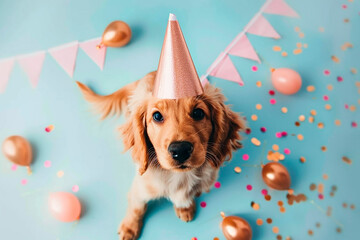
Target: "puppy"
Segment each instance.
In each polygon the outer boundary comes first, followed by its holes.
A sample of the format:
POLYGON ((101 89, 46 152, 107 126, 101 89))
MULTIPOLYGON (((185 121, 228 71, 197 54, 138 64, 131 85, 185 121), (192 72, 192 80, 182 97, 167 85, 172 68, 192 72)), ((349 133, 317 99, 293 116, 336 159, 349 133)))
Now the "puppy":
POLYGON ((218 177, 219 168, 225 160, 230 160, 234 150, 241 148, 239 131, 245 129, 245 122, 224 103, 225 98, 219 90, 208 83, 204 88, 204 93, 198 96, 179 99, 156 99, 152 94, 156 72, 151 72, 143 78, 124 87, 110 95, 104 96, 99 96, 86 86, 77 82, 86 100, 94 104, 97 110, 105 117, 123 112, 127 115, 127 121, 119 129, 123 139, 125 151, 131 149, 133 159, 137 166, 138 173, 135 178, 128 196, 128 207, 126 215, 119 227, 118 232, 122 240, 138 239, 142 226, 142 220, 149 200, 165 197, 173 202, 176 215, 182 220, 186 222, 193 220, 196 206, 194 198, 204 192, 208 192, 218 177))

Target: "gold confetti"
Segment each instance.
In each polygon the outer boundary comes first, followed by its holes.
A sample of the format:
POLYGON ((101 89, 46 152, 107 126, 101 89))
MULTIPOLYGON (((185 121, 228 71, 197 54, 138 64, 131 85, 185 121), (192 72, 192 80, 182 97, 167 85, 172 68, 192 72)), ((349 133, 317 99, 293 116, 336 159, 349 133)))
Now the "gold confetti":
POLYGON ((317 113, 316 110, 311 110, 310 113, 311 115, 316 116, 317 113))
POLYGON ((302 32, 300 32, 299 35, 300 38, 304 38, 305 36, 306 35, 302 32))
POLYGON ((279 233, 279 228, 275 226, 272 228, 272 230, 275 234, 279 233))
POLYGON ((319 31, 322 32, 326 31, 325 30, 324 27, 319 27, 319 31))
POLYGON ((349 107, 350 111, 355 111, 356 110, 356 106, 354 105, 352 105, 349 107))
POLYGON ((331 55, 331 59, 336 63, 340 63, 340 59, 337 57, 333 55, 332 57, 331 55))
POLYGON ((251 120, 256 121, 257 121, 258 118, 257 115, 253 114, 251 117, 251 120))
POLYGON ((288 53, 284 51, 280 54, 284 57, 285 57, 289 54, 288 53))
POLYGON ((322 146, 321 149, 323 152, 327 151, 327 147, 326 146, 322 146))
POLYGON ((350 71, 352 72, 350 73, 357 74, 357 69, 353 68, 352 67, 350 71))
POLYGON ((360 81, 356 81, 355 84, 356 87, 360 87, 360 81))
POLYGON ((341 121, 339 120, 335 120, 335 125, 340 126, 341 125, 341 121))
POLYGON ((300 32, 301 28, 300 30, 300 27, 296 26, 294 30, 296 31, 294 32, 300 32))
POLYGON ((311 186, 309 187, 311 191, 314 191, 316 188, 316 184, 313 183, 309 185, 311 186))
POLYGON ((305 121, 305 116, 304 115, 300 115, 299 117, 299 121, 302 121, 300 122, 305 121))
POLYGON ((351 43, 347 42, 346 42, 341 46, 341 50, 345 51, 346 50, 349 48, 352 48, 353 46, 351 43))
POLYGON ((256 211, 260 209, 260 205, 254 202, 251 202, 251 206, 255 211, 256 209, 256 211))
POLYGON ((294 56, 295 55, 302 53, 302 49, 294 49, 293 52, 294 56))
POLYGON ((277 51, 275 52, 281 51, 281 47, 279 46, 274 46, 273 49, 273 51, 277 51))
POLYGON ((328 86, 327 84, 327 89, 330 91, 334 90, 333 89, 333 85, 329 84, 328 86))
POLYGON ((319 184, 318 185, 318 191, 319 193, 323 193, 324 189, 324 185, 321 183, 319 184))
POLYGON ((65 173, 61 170, 57 172, 57 177, 62 178, 64 174, 65 173))
POLYGON ((310 116, 308 120, 310 122, 308 123, 313 123, 314 121, 314 117, 312 116, 310 116))
POLYGON ((263 225, 263 220, 259 218, 259 219, 256 220, 256 224, 259 226, 263 225))
POLYGON ((308 233, 310 236, 313 235, 313 231, 312 230, 308 230, 308 233))
POLYGON ((304 48, 307 48, 308 46, 307 42, 306 44, 305 42, 303 45, 304 48))
POLYGON ((302 134, 298 134, 297 137, 298 140, 302 141, 304 138, 302 134))
POLYGON ((324 124, 320 122, 319 124, 318 122, 318 127, 319 129, 323 129, 324 128, 324 124))
POLYGON ((286 211, 285 207, 280 207, 280 212, 283 213, 286 211))
POLYGON ((234 171, 237 173, 239 173, 243 170, 241 168, 237 166, 237 167, 234 168, 234 171))
POLYGON ((261 110, 262 109, 262 105, 260 104, 256 104, 256 108, 257 110, 261 110))
POLYGON ((345 21, 343 22, 348 23, 349 21, 349 19, 347 18, 343 20, 345 21))
POLYGON ((282 107, 281 110, 283 113, 287 113, 288 111, 289 110, 285 107, 282 107))
POLYGON ((306 86, 308 87, 306 88, 308 92, 312 92, 315 91, 315 87, 312 85, 308 85, 310 86, 306 86))
POLYGON ((252 143, 256 146, 260 146, 261 144, 261 143, 257 138, 253 137, 251 140, 252 143))
POLYGON ((266 201, 270 201, 271 200, 271 196, 269 195, 265 195, 264 197, 266 201))
POLYGON ((271 218, 267 218, 266 221, 269 225, 270 224, 272 223, 272 219, 271 218))
POLYGON ((297 127, 301 125, 300 124, 297 120, 295 123, 295 127, 296 125, 297 127))
POLYGON ((323 174, 323 178, 324 180, 328 180, 328 175, 327 174, 323 174))
POLYGON ((326 110, 331 110, 331 108, 332 108, 330 104, 326 104, 325 107, 326 110))
POLYGON ((338 233, 341 233, 342 229, 339 227, 337 227, 336 230, 338 233))
POLYGON ((257 87, 261 87, 262 86, 262 82, 261 81, 257 81, 256 84, 257 87))
POLYGON ((272 148, 274 151, 278 151, 279 150, 279 146, 275 144, 272 146, 272 148))
POLYGON ((302 46, 302 43, 298 42, 297 44, 296 42, 296 47, 299 48, 303 47, 302 46))
POLYGON ((345 163, 350 164, 348 165, 352 164, 352 160, 345 156, 343 156, 342 159, 345 163))

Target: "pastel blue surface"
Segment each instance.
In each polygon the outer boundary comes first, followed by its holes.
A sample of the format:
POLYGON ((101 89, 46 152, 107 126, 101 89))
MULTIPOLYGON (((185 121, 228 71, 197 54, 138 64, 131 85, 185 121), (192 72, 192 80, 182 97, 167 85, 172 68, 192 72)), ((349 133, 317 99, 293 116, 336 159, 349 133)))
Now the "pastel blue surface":
MULTIPOLYGON (((265 1, 240 0, 236 1, 189 1, 117 1, 68 1, 0 0, 0 58, 38 51, 76 40, 82 41, 100 36, 108 23, 117 19, 126 21, 133 29, 133 39, 127 47, 108 50, 103 72, 79 49, 73 80, 61 69, 51 56, 47 54, 37 89, 32 89, 24 72, 15 63, 6 91, 0 95, 0 143, 9 135, 21 135, 30 140, 35 152, 33 175, 28 176, 23 167, 11 172, 11 164, 1 154, 0 159, 0 239, 78 240, 117 239, 117 228, 126 211, 127 201, 126 195, 136 171, 129 153, 122 153, 123 147, 115 128, 124 122, 123 118, 99 121, 81 95, 74 80, 83 82, 102 94, 108 94, 156 69, 167 22, 169 11, 177 15, 199 74, 203 74, 218 55, 244 27, 261 7, 265 1), (77 224, 59 222, 50 215, 47 204, 48 193, 56 191, 71 191, 73 185, 79 185, 78 195, 84 207, 82 218, 77 224), (52 123, 55 127, 51 133, 44 132, 44 128, 52 123), (47 159, 53 163, 50 168, 43 167, 47 159), (58 178, 56 172, 64 170, 64 177, 58 178), (25 186, 20 183, 23 178, 29 180, 25 186)), ((349 72, 352 67, 360 71, 359 51, 360 35, 360 1, 288 0, 288 4, 298 12, 301 18, 292 18, 265 14, 267 18, 283 38, 277 40, 248 35, 264 64, 232 56, 232 60, 245 82, 245 87, 210 76, 209 81, 222 89, 233 109, 247 117, 252 133, 245 137, 243 149, 235 153, 232 161, 221 168, 219 181, 222 185, 197 199, 198 209, 194 222, 184 223, 177 218, 170 202, 163 200, 150 203, 141 239, 203 239, 224 238, 219 225, 221 218, 218 212, 223 211, 228 215, 238 215, 248 220, 252 227, 254 239, 277 239, 271 228, 277 225, 283 238, 289 236, 293 239, 356 239, 359 235, 360 208, 359 177, 360 136, 359 127, 351 127, 351 121, 360 124, 359 111, 346 110, 344 104, 359 106, 359 90, 355 85, 360 75, 349 72), (293 181, 292 186, 296 193, 303 193, 308 197, 308 201, 290 206, 286 203, 286 193, 268 189, 261 180, 261 168, 252 166, 267 162, 266 155, 274 144, 279 144, 281 153, 285 147, 292 151, 282 163, 289 169, 293 181), (303 87, 297 95, 287 96, 275 93, 276 105, 270 105, 270 67, 292 67, 303 77, 303 87), (308 190, 311 183, 324 183, 324 200, 319 200, 317 191, 308 190), (292 54, 297 42, 309 44, 299 56, 292 54), (287 58, 271 49, 276 44, 289 54, 287 58), (307 119, 298 128, 293 124, 302 113, 307 119), (307 120, 312 109, 316 110, 315 123, 311 124, 307 120), (261 189, 267 189, 272 197, 271 201, 265 201, 261 189), (263 142, 259 148, 249 141, 254 136, 263 142), (340 46, 349 41, 354 47, 343 52, 340 46), (289 135, 280 139, 275 137, 275 132, 287 131, 289 135), (278 200, 283 201, 287 212, 280 214, 278 200), (260 205, 260 210, 256 211, 250 207, 252 200, 260 205), (294 29, 299 26, 306 37, 300 38, 294 29), (344 155, 352 160, 352 165, 346 164, 341 159, 344 155), (315 85, 315 92, 306 92, 307 85, 315 85), (333 54, 341 60, 338 64, 330 59, 333 54), (234 172, 235 165, 243 169, 240 175, 234 172), (333 209, 331 217, 325 216, 329 206, 333 209), (255 224, 259 217, 264 221, 263 227, 255 224), (333 197, 329 195, 334 185, 338 188, 333 197), (246 152, 251 158, 246 162, 241 159, 246 152), (302 134, 305 140, 300 141, 293 135, 302 134), (288 114, 281 113, 281 107, 288 107, 288 114), (249 119, 254 113, 258 116, 257 122, 249 119), (316 127, 319 122, 325 123, 323 130, 316 127), (256 72, 250 71, 253 64, 260 69, 256 72), (199 206, 202 200, 208 204, 204 209, 199 206), (343 76, 344 82, 337 82, 336 76, 343 76), (257 103, 263 104, 262 111, 255 108, 257 103), (325 110, 325 103, 331 104, 332 110, 325 110), (245 190, 248 183, 254 187, 252 191, 245 190), (328 76, 322 74, 326 68, 332 73, 328 76), (302 156, 307 159, 303 165, 298 159, 302 156), (335 119, 342 121, 340 127, 334 124, 335 119), (267 133, 260 132, 260 127, 267 127, 267 133), (262 82, 262 88, 256 87, 257 80, 262 82), (272 224, 266 224, 266 218, 272 218, 272 224), (323 100, 324 94, 329 96, 328 103, 323 100), (333 87, 332 92, 326 88, 330 83, 333 87), (328 180, 323 180, 323 174, 328 174, 328 180), (308 236, 308 230, 313 230, 313 236, 308 236), (326 152, 321 151, 322 146, 328 147, 326 152), (355 204, 355 210, 349 209, 351 204, 355 204), (341 234, 335 231, 340 226, 341 234), (318 30, 323 26, 324 32, 318 30)))

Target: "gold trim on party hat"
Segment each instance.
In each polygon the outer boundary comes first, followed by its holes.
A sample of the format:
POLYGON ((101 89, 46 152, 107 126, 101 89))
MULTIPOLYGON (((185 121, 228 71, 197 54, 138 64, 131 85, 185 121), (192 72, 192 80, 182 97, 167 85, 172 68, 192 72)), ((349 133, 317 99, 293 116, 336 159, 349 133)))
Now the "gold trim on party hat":
POLYGON ((153 96, 162 99, 177 99, 187 97, 196 96, 203 93, 203 89, 184 38, 180 27, 175 15, 174 14, 170 14, 163 45, 160 58, 153 92, 153 96))

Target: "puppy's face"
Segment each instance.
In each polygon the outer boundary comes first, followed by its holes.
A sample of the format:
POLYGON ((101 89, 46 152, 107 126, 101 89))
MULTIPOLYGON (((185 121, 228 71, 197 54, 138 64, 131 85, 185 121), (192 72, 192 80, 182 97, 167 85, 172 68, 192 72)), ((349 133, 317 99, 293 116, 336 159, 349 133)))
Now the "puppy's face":
POLYGON ((209 108, 201 98, 195 97, 174 100, 172 99, 153 99, 148 103, 145 117, 146 125, 146 129, 149 140, 154 148, 157 159, 162 168, 177 171, 187 171, 199 167, 205 162, 206 158, 207 147, 211 134, 212 130, 211 113, 209 108))

